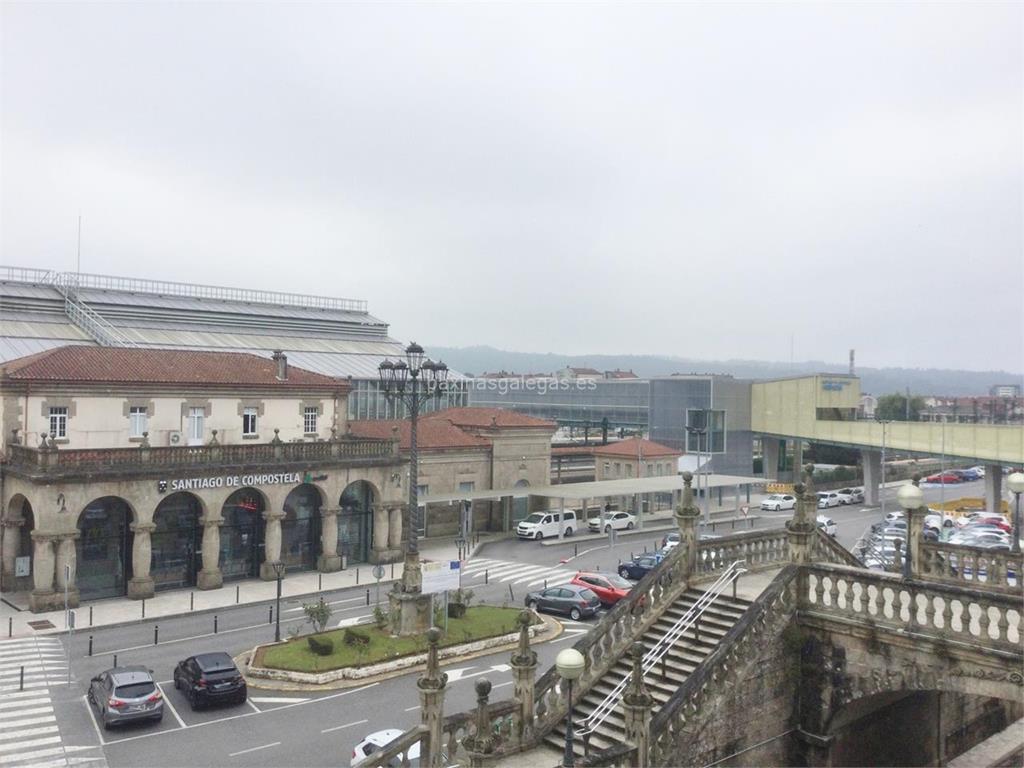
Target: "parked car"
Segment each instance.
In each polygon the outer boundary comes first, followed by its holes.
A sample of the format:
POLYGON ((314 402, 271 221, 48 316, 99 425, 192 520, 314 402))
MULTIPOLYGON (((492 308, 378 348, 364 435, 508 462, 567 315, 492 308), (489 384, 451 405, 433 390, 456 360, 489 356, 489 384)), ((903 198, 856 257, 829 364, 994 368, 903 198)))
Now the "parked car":
POLYGON ((92 678, 87 693, 87 701, 95 709, 97 718, 105 730, 113 725, 145 720, 157 722, 162 721, 164 706, 163 697, 153 678, 152 670, 139 666, 124 666, 108 670, 92 678))
POLYGON ((837 532, 837 526, 834 520, 823 515, 818 515, 816 519, 818 527, 822 529, 829 536, 835 537, 837 532))
POLYGON ((643 555, 634 557, 631 561, 620 564, 618 571, 619 575, 624 578, 636 580, 642 579, 649 572, 657 566, 661 558, 655 555, 643 555))
MULTIPOLYGON (((380 751, 405 732, 399 729, 386 729, 369 734, 356 744, 353 750, 350 766, 357 766, 375 753, 380 751)), ((419 766, 420 742, 416 742, 408 749, 408 758, 411 766, 419 766)), ((391 764, 397 767, 403 763, 404 753, 399 753, 391 764)))
POLYGON ((901 520, 905 518, 905 513, 901 510, 895 510, 886 513, 885 518, 886 523, 890 523, 896 520, 901 520))
POLYGON ((557 537, 559 533, 561 520, 564 519, 564 535, 571 536, 578 525, 575 510, 566 510, 562 512, 534 512, 520 522, 516 528, 516 533, 519 538, 539 540, 545 537, 557 537))
POLYGON ((1000 515, 984 515, 979 517, 973 522, 976 524, 993 526, 1009 534, 1012 530, 1012 526, 1007 522, 1005 518, 1000 515))
POLYGON ((985 466, 975 466, 968 469, 978 475, 979 478, 984 478, 986 474, 985 466))
POLYGON ((607 574, 588 572, 578 572, 571 583, 575 585, 589 589, 597 595, 602 605, 609 607, 628 595, 633 586, 631 582, 615 574, 607 574))
POLYGON ((636 518, 633 514, 623 511, 607 513, 604 518, 604 526, 602 529, 602 521, 600 516, 592 518, 588 520, 588 528, 593 532, 607 532, 612 529, 617 530, 631 530, 635 526, 636 518))
POLYGON ((760 510, 771 511, 778 511, 790 509, 795 509, 796 498, 792 495, 786 494, 772 494, 763 500, 760 505, 760 510))
POLYGON ((663 551, 667 552, 679 545, 680 539, 680 533, 678 531, 669 533, 662 539, 661 546, 663 551))
POLYGON ((985 476, 974 468, 969 468, 962 470, 950 470, 955 474, 959 475, 964 482, 972 481, 976 481, 981 479, 985 476))
POLYGON ((844 488, 838 490, 837 493, 840 497, 841 501, 845 498, 850 499, 847 501, 843 501, 843 503, 851 504, 864 502, 864 492, 862 488, 844 488))
POLYGON ((596 593, 588 587, 571 583, 526 594, 525 605, 532 610, 558 613, 568 615, 571 619, 576 620, 594 615, 601 606, 601 602, 596 593))
POLYGON ((175 689, 184 691, 192 709, 195 710, 212 703, 225 701, 236 704, 245 703, 247 696, 247 686, 244 678, 239 671, 230 655, 224 652, 213 652, 193 656, 179 662, 174 670, 173 677, 175 689))
POLYGON ((962 482, 960 476, 948 471, 941 473, 937 473, 929 476, 924 479, 924 483, 941 484, 954 484, 962 482))
POLYGON ((816 493, 818 498, 817 508, 829 508, 839 506, 841 502, 838 495, 835 491, 820 491, 816 493))

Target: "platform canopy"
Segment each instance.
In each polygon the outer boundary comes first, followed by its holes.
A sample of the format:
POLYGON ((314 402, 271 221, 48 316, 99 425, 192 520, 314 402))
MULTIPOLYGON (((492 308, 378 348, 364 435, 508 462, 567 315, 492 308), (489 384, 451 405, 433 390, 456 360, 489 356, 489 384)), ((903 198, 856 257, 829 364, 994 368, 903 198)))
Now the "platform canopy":
MULTIPOLYGON (((461 501, 478 501, 493 500, 509 497, 517 498, 536 497, 577 500, 654 493, 668 493, 684 488, 682 475, 659 476, 661 477, 625 478, 612 480, 539 486, 531 486, 441 494, 429 494, 418 497, 421 504, 453 503, 461 501)), ((701 477, 701 487, 731 487, 765 483, 765 478, 719 474, 709 474, 701 477)))

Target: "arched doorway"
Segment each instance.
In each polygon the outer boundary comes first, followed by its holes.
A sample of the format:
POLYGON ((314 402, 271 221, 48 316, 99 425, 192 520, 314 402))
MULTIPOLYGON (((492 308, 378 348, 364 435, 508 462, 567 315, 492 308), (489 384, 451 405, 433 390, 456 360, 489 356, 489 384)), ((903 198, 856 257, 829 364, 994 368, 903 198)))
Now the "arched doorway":
POLYGON ((200 500, 191 493, 179 492, 164 498, 158 506, 154 514, 155 528, 151 536, 152 548, 151 574, 156 591, 194 586, 199 565, 199 554, 201 550, 202 527, 200 521, 203 510, 200 500))
POLYGON ((264 533, 265 522, 262 515, 266 508, 264 497, 253 488, 243 488, 232 493, 225 502, 222 508, 223 523, 220 536, 221 547, 220 558, 220 568, 225 581, 250 578, 255 578, 259 572, 259 566, 263 559, 264 533))
POLYGON ((32 568, 33 548, 31 533, 34 528, 34 516, 31 505, 27 498, 21 494, 15 494, 9 502, 4 519, 14 524, 4 527, 2 533, 4 537, 3 547, 2 580, 3 591, 27 591, 32 589, 32 568))
POLYGON ((315 568, 320 548, 320 510, 322 503, 322 497, 318 488, 310 484, 302 484, 293 489, 286 498, 283 505, 285 516, 281 523, 282 537, 281 560, 288 570, 310 570, 315 568))
MULTIPOLYGON (((512 527, 516 525, 528 515, 528 505, 529 499, 524 496, 515 498, 513 501, 512 527)), ((528 480, 521 479, 515 483, 515 488, 523 488, 531 486, 528 480)))
POLYGON ((340 511, 337 517, 338 533, 338 553, 347 558, 348 563, 362 563, 368 561, 372 532, 372 509, 378 498, 373 485, 366 481, 355 481, 345 488, 339 501, 340 511))
POLYGON ((110 496, 97 499, 86 506, 79 516, 78 525, 80 536, 76 543, 77 560, 75 581, 82 601, 126 595, 127 584, 132 575, 131 548, 133 535, 129 526, 133 518, 132 510, 126 501, 118 497, 110 496))

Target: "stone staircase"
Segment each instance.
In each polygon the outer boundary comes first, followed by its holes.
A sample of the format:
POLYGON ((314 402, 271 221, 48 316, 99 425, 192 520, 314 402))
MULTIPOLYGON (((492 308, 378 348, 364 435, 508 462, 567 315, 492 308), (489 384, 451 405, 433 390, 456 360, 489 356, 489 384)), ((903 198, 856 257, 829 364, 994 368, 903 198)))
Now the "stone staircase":
MULTIPOLYGON (((714 648, 750 605, 750 601, 729 597, 723 594, 707 607, 698 624, 685 631, 675 644, 644 680, 647 689, 655 701, 656 712, 714 648)), ((574 750, 578 757, 584 755, 584 740, 580 735, 584 722, 618 684, 632 673, 629 656, 623 653, 609 671, 592 685, 583 697, 573 706, 574 750)), ((703 593, 698 589, 688 589, 668 607, 642 637, 645 649, 650 650, 694 604, 703 593)), ((589 738, 589 751, 593 752, 621 744, 625 738, 625 724, 621 706, 617 704, 589 738)), ((544 740, 553 747, 564 749, 565 724, 563 719, 544 740)))

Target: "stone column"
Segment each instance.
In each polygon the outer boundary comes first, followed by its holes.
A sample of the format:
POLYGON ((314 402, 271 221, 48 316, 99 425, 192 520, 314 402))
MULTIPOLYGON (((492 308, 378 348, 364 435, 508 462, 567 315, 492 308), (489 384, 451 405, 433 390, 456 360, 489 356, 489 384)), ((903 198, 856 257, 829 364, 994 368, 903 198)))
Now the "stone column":
POLYGON ((3 569, 0 573, 0 588, 4 591, 13 591, 15 587, 15 561, 20 548, 21 536, 21 529, 26 521, 19 519, 6 519, 1 522, 4 529, 2 552, 0 552, 0 565, 3 569))
POLYGON ((794 492, 796 502, 793 517, 786 524, 788 535, 791 562, 795 564, 807 564, 811 562, 812 556, 812 537, 816 529, 817 499, 812 480, 813 466, 809 464, 805 468, 804 481, 795 485, 794 492))
POLYGON ((779 470, 778 470, 780 450, 780 442, 777 438, 764 436, 761 438, 763 462, 763 475, 766 481, 777 481, 779 476, 779 470))
POLYGON ((865 504, 874 506, 880 504, 879 488, 882 478, 881 452, 876 450, 861 450, 864 481, 865 504))
POLYGON ((67 585, 68 603, 69 607, 77 608, 79 604, 79 591, 75 584, 76 578, 77 556, 76 541, 81 534, 77 531, 73 533, 61 536, 57 542, 56 563, 56 570, 57 598, 62 601, 65 587, 67 585), (66 578, 66 572, 70 571, 70 579, 66 578))
POLYGON ((437 628, 432 628, 427 632, 428 656, 425 673, 416 681, 421 703, 421 722, 428 730, 428 736, 425 741, 426 753, 421 749, 420 764, 426 768, 437 768, 444 764, 440 757, 443 750, 443 708, 447 675, 439 671, 438 656, 438 645, 441 635, 437 628))
POLYGON ((632 661, 632 674, 628 688, 622 698, 625 721, 625 740, 637 747, 636 760, 631 764, 637 768, 645 768, 649 765, 650 729, 654 700, 643 684, 642 666, 645 648, 641 642, 636 642, 630 647, 629 655, 632 661))
POLYGON ((680 532, 680 540, 679 547, 683 550, 681 556, 685 560, 684 572, 684 578, 688 578, 697 572, 698 558, 698 547, 697 524, 700 517, 700 511, 694 502, 692 485, 693 475, 689 471, 682 474, 684 485, 681 502, 675 511, 675 519, 680 532))
POLYGON ((463 745, 469 754, 471 768, 484 768, 495 764, 495 752, 498 745, 498 739, 491 733, 490 720, 488 709, 488 700, 492 685, 485 677, 477 680, 474 687, 477 694, 477 711, 475 729, 473 735, 463 739, 463 745))
POLYGON ((519 702, 522 731, 519 738, 524 743, 530 740, 534 733, 535 708, 534 691, 537 656, 530 648, 529 630, 532 620, 532 612, 523 610, 517 618, 519 629, 519 644, 517 650, 511 657, 511 662, 514 684, 514 698, 519 702))
POLYGON ((130 527, 134 534, 132 549, 132 571, 133 575, 128 584, 128 597, 135 599, 142 599, 152 597, 155 593, 153 580, 150 574, 152 549, 151 544, 151 532, 157 527, 152 523, 132 523, 130 527))
MULTIPOLYGON (((906 511, 907 519, 907 550, 910 557, 910 573, 912 578, 919 578, 922 574, 921 544, 924 530, 924 519, 928 512, 927 503, 918 508, 906 511)), ((920 475, 915 474, 913 482, 916 486, 919 482, 920 475)), ((990 572, 989 577, 991 580, 995 575, 990 572)))
POLYGON ((203 526, 203 534, 201 546, 202 567, 197 576, 197 586, 202 590, 219 589, 223 584, 223 576, 219 567, 220 547, 220 528, 223 523, 223 519, 203 516, 202 520, 203 526))
POLYGON ((388 514, 388 532, 387 547, 392 550, 401 550, 402 546, 403 522, 403 507, 396 506, 389 509, 388 514))
POLYGON ((33 581, 34 587, 30 596, 30 607, 33 612, 40 612, 57 609, 58 605, 55 599, 54 582, 55 559, 54 554, 54 541, 56 537, 52 534, 43 534, 32 530, 31 537, 34 545, 33 560, 33 581))
POLYGON ((372 514, 373 518, 373 527, 372 546, 374 550, 384 550, 388 548, 389 521, 389 512, 387 508, 379 504, 374 506, 372 514))
POLYGON ((1002 467, 999 465, 985 465, 984 487, 985 491, 985 507, 988 512, 1001 515, 1002 511, 1002 467))
POLYGON ((260 566, 260 579, 270 581, 277 581, 277 576, 273 567, 273 563, 280 563, 282 542, 281 520, 285 517, 285 512, 281 511, 274 512, 269 511, 262 513, 265 521, 264 550, 264 561, 260 566))
POLYGON ((340 508, 321 508, 321 545, 322 551, 317 563, 318 571, 326 573, 335 572, 341 569, 341 558, 337 551, 338 532, 337 527, 337 516, 340 511, 340 508))

